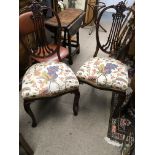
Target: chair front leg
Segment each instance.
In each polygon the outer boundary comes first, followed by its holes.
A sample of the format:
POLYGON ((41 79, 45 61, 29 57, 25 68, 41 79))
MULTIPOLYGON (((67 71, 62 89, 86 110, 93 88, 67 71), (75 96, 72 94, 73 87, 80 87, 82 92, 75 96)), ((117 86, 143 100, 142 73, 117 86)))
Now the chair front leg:
POLYGON ((79 105, 80 93, 78 88, 75 92, 74 90, 75 97, 74 97, 73 110, 74 116, 77 116, 78 115, 79 105))
POLYGON ((30 103, 31 104, 29 101, 25 100, 24 101, 24 108, 28 115, 31 117, 32 121, 32 127, 36 127, 37 125, 35 117, 30 107, 30 103))

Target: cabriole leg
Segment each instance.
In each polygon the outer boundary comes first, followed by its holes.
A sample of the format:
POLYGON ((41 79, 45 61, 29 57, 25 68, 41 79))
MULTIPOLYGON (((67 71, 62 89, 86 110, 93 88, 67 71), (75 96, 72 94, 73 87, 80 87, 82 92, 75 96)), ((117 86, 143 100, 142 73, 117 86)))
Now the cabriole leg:
POLYGON ((37 125, 35 117, 30 107, 30 102, 29 102, 25 100, 24 101, 24 108, 28 115, 31 117, 32 121, 32 127, 36 127, 37 125))
POLYGON ((80 94, 79 90, 77 90, 73 93, 75 94, 73 106, 73 110, 74 116, 77 116, 78 115, 79 105, 80 94))

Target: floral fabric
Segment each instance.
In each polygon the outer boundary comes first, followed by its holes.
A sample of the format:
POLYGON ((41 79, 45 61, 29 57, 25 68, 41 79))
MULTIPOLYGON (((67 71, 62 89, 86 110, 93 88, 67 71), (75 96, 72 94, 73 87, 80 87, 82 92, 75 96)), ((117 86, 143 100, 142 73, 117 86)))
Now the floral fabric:
POLYGON ((109 57, 105 58, 104 58, 94 57, 96 58, 92 58, 86 62, 85 62, 83 66, 82 65, 76 75, 77 76, 79 80, 85 81, 96 86, 103 88, 109 88, 117 90, 124 91, 128 88, 128 75, 127 66, 119 61, 109 57))
POLYGON ((54 96, 60 93, 61 95, 61 93, 76 89, 79 87, 79 83, 75 75, 71 69, 65 64, 60 62, 48 61, 49 62, 44 62, 35 64, 28 69, 24 76, 22 83, 22 97, 25 98, 36 98, 43 97, 54 96))

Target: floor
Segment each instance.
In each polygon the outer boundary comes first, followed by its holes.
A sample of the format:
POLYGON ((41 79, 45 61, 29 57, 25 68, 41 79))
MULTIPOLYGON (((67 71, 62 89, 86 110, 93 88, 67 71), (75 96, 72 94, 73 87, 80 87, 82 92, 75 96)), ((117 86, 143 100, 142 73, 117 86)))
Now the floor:
MULTIPOLYGON (((80 108, 78 116, 73 116, 72 108, 73 98, 74 97, 71 93, 58 98, 43 101, 45 102, 38 101, 33 103, 31 107, 36 117, 39 125, 35 128, 31 128, 31 119, 24 110, 22 98, 20 97, 19 117, 20 119, 20 131, 24 137, 31 146, 35 153, 35 155, 120 155, 120 148, 109 144, 104 140, 107 134, 108 128, 108 124, 110 112, 110 108, 111 92, 103 91, 95 89, 87 85, 80 85, 80 91, 81 95, 80 100, 80 108)), ((95 31, 89 36, 89 29, 85 28, 80 29, 80 34, 81 54, 74 56, 73 64, 71 67, 75 73, 76 73, 79 68, 88 58, 92 57, 95 50, 95 31)), ((100 33, 103 34, 103 40, 106 39, 106 33, 102 32, 100 33)), ((20 155, 24 155, 24 151, 20 151, 20 155)), ((103 26, 108 29, 108 25, 103 26)))

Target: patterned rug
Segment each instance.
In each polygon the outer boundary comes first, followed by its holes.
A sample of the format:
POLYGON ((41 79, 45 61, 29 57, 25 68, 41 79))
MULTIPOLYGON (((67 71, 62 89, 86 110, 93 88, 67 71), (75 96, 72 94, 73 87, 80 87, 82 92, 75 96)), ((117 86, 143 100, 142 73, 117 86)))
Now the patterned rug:
POLYGON ((121 144, 124 142, 124 138, 125 139, 125 143, 132 145, 134 142, 134 136, 135 118, 134 119, 135 112, 135 105, 134 99, 135 101, 134 94, 129 94, 126 99, 126 100, 119 110, 117 106, 119 106, 120 100, 119 98, 121 98, 118 93, 113 93, 111 108, 111 114, 109 122, 108 134, 107 137, 111 140, 115 141, 121 144))

